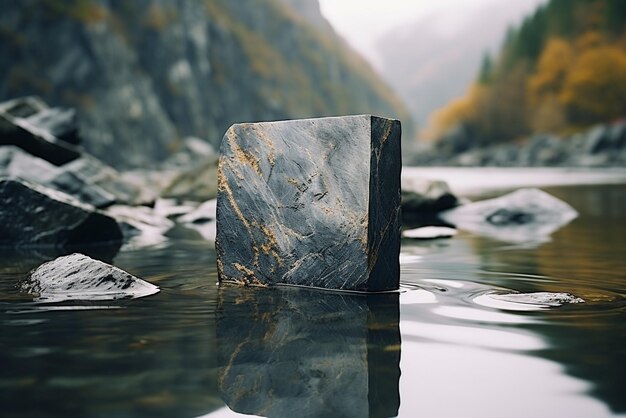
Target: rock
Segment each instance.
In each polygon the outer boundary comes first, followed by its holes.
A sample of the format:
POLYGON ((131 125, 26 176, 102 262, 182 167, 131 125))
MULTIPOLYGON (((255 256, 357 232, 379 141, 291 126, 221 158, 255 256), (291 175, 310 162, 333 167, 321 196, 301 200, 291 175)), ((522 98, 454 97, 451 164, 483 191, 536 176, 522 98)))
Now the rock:
POLYGON ((5 113, 14 117, 21 118, 27 118, 36 114, 49 108, 47 104, 40 98, 36 96, 27 96, 11 100, 0 103, 0 113, 5 113))
POLYGON ((564 202, 538 189, 521 189, 501 197, 468 204, 441 213, 440 217, 446 222, 462 229, 504 241, 519 243, 524 242, 542 241, 555 231, 577 217, 577 212, 570 206, 564 202))
POLYGON ((571 304, 584 303, 584 300, 568 293, 536 292, 531 293, 496 294, 490 296, 491 298, 502 301, 525 304, 538 305, 553 307, 561 306, 565 304, 571 304))
MULTIPOLYGON (((176 199, 168 199, 158 198, 154 204, 154 212, 159 215, 171 219, 175 219, 183 217, 195 211, 199 206, 197 202, 185 201, 180 201, 176 199)), ((215 212, 213 209, 213 215, 212 219, 215 219, 215 212)))
POLYGON ((202 201, 213 199, 217 196, 217 183, 218 159, 216 155, 206 157, 203 163, 189 170, 183 172, 175 176, 170 183, 166 186, 161 194, 163 198, 172 198, 202 201))
MULTIPOLYGON (((162 195, 163 191, 176 177, 180 175, 180 170, 164 169, 159 170, 133 170, 121 172, 121 180, 129 186, 139 190, 132 204, 152 205, 162 195)), ((211 182, 216 183, 215 178, 211 182)), ((183 198, 181 200, 188 200, 183 198)))
POLYGON ((14 146, 0 146, 0 176, 18 177, 31 182, 63 192, 70 195, 80 201, 100 208, 109 206, 117 201, 114 196, 96 185, 90 184, 80 175, 65 166, 58 167, 42 159, 33 156, 14 146))
POLYGON ((297 417, 391 417, 398 415, 400 367, 399 299, 397 293, 374 295, 336 294, 309 289, 278 288, 266 289, 236 288, 220 287, 217 314, 218 381, 221 397, 231 410, 239 413, 275 417, 291 417, 298 410, 297 417))
POLYGON ((454 228, 444 227, 430 226, 427 226, 414 229, 406 230, 402 232, 402 237, 406 238, 415 239, 428 239, 445 238, 449 238, 454 236, 458 233, 454 228))
POLYGON ((442 138, 437 141, 436 147, 438 151, 447 155, 455 155, 460 154, 469 150, 477 144, 471 128, 464 124, 458 124, 446 132, 442 138))
POLYGON ((518 160, 519 164, 523 166, 549 166, 558 165, 566 158, 565 151, 562 140, 554 136, 545 134, 537 134, 532 136, 526 145, 519 151, 518 160))
POLYGON ((36 107, 32 105, 31 100, 24 103, 24 99, 16 99, 11 101, 0 104, 0 145, 13 145, 23 149, 30 154, 43 159, 55 165, 61 165, 80 157, 82 150, 78 147, 55 137, 51 132, 30 122, 38 113, 30 114, 36 107), (26 118, 15 116, 25 114, 30 116, 26 118))
POLYGON ((124 249, 134 249, 158 245, 167 241, 166 232, 175 226, 174 222, 166 217, 159 214, 152 208, 144 206, 137 206, 115 205, 106 209, 106 213, 114 218, 120 223, 125 239, 124 249))
MULTIPOLYGON (((81 157, 62 166, 63 171, 82 178, 88 184, 93 188, 96 187, 113 196, 114 201, 119 204, 136 205, 146 203, 142 198, 142 191, 139 186, 127 181, 118 171, 92 156, 84 154, 81 157)), ((154 198, 147 200, 153 202, 154 198)))
POLYGON ((217 153, 215 149, 211 144, 197 137, 188 137, 183 140, 183 144, 180 150, 167 159, 163 166, 170 167, 175 167, 188 169, 199 165, 211 158, 216 161, 217 157, 217 153))
POLYGON ((220 151, 217 206, 217 234, 216 247, 220 280, 259 285, 288 284, 350 290, 375 291, 397 289, 399 284, 400 210, 400 122, 366 115, 344 117, 233 125, 224 137, 220 151))
POLYGON ((159 292, 159 288, 116 267, 91 258, 82 254, 74 253, 43 264, 29 273, 28 277, 21 283, 20 288, 22 292, 37 295, 35 300, 45 302, 58 302, 68 300, 78 300, 91 301, 112 300, 124 298, 137 298, 151 295, 159 292))
POLYGON ((37 113, 32 115, 25 119, 31 125, 50 133, 55 137, 68 143, 75 145, 79 145, 80 141, 78 134, 78 126, 76 110, 71 108, 49 108, 41 110, 37 113))
POLYGON ((178 222, 185 223, 202 224, 216 219, 217 203, 217 199, 213 199, 205 202, 192 211, 178 218, 178 222))
POLYGON ((19 179, 5 177, 0 179, 0 246, 19 247, 26 246, 49 245, 67 248, 74 246, 104 242, 121 242, 122 236, 120 228, 114 219, 98 211, 92 206, 82 203, 66 194, 19 179))
POLYGON ((403 224, 413 226, 431 225, 438 223, 437 218, 437 214, 442 211, 452 208, 458 205, 458 198, 451 192, 447 182, 422 178, 406 176, 402 178, 402 220, 403 224))
POLYGON ((178 218, 177 221, 183 224, 183 225, 196 231, 206 240, 211 242, 215 242, 216 236, 216 214, 217 200, 213 199, 206 202, 199 206, 198 208, 191 212, 178 218))

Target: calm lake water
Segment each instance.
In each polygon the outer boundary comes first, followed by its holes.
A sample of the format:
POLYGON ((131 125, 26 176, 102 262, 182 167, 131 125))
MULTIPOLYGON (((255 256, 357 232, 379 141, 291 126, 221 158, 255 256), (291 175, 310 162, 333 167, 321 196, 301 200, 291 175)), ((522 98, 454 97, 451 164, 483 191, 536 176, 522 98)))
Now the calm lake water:
POLYGON ((616 184, 570 185, 591 182, 584 174, 552 170, 553 182, 532 182, 534 171, 514 175, 492 170, 481 189, 480 170, 451 171, 464 193, 494 195, 521 183, 569 185, 541 187, 579 210, 580 216, 543 243, 511 244, 462 232, 452 239, 403 242, 401 257, 401 293, 369 296, 291 288, 249 289, 217 285, 214 248, 201 240, 175 239, 157 247, 123 251, 114 257, 114 264, 161 287, 161 293, 144 299, 76 304, 34 304, 14 289, 15 282, 52 254, 3 254, 0 258, 0 393, 1 417, 228 417, 238 413, 283 417, 570 417, 593 418, 626 415, 626 301, 626 184, 623 170, 592 181, 616 184), (490 295, 509 292, 568 292, 584 299, 585 303, 553 307, 520 304, 493 299, 490 295), (502 181, 491 185, 498 174, 502 181))

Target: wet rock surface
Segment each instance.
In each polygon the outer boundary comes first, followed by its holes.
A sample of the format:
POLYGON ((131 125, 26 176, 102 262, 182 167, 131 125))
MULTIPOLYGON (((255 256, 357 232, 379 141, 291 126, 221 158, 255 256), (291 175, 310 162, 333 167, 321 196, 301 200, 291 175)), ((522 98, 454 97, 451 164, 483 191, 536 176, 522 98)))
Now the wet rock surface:
POLYGON ((404 225, 409 225, 414 227, 426 225, 435 225, 440 223, 436 215, 442 211, 453 208, 459 204, 459 199, 451 191, 447 183, 443 181, 414 177, 403 177, 402 182, 402 221, 404 225))
POLYGON ((20 285, 21 291, 35 295, 37 301, 48 302, 56 302, 68 300, 78 300, 91 301, 112 300, 124 298, 137 298, 151 295, 159 292, 159 288, 116 267, 78 253, 74 253, 43 264, 31 272, 28 276, 20 285))
POLYGON ((100 208, 108 206, 115 202, 115 196, 95 185, 88 183, 82 176, 64 168, 56 166, 42 159, 32 156, 16 146, 0 146, 0 176, 17 177, 70 195, 80 201, 100 208))
POLYGON ((224 137, 220 151, 217 206, 217 247, 219 279, 247 284, 268 285, 280 283, 338 289, 373 291, 397 289, 399 284, 400 206, 400 122, 362 114, 358 116, 233 125, 224 137))
POLYGON ((43 159, 55 165, 61 165, 80 157, 82 148, 58 138, 52 132, 68 135, 70 128, 59 126, 69 123, 63 110, 58 109, 58 112, 54 112, 38 99, 28 98, 20 98, 0 103, 0 145, 13 145, 23 149, 30 154, 43 159))
POLYGON ((574 219, 578 216, 576 210, 564 202, 538 189, 521 189, 512 193, 499 197, 469 204, 443 212, 439 216, 446 222, 462 229, 504 241, 513 242, 529 242, 545 240, 554 232, 574 219))
POLYGON ((13 247, 47 245, 62 247, 102 242, 114 242, 122 240, 122 233, 116 221, 112 218, 98 211, 92 206, 84 204, 63 193, 15 178, 0 178, 0 246, 8 246, 13 247))
POLYGON ((217 183, 218 159, 216 155, 209 155, 201 162, 189 169, 176 174, 169 183, 165 186, 161 195, 166 198, 182 198, 203 201, 213 199, 217 196, 217 183))
POLYGON ((556 307, 568 304, 573 304, 584 303, 584 300, 571 294, 558 292, 557 293, 547 292, 536 292, 532 293, 523 293, 503 294, 491 295, 491 298, 501 301, 511 302, 523 304, 538 305, 556 307))
POLYGON ((399 301, 397 293, 369 295, 357 294, 338 294, 310 289, 276 288, 266 289, 225 286, 220 289, 217 323, 218 349, 218 384, 222 398, 232 410, 241 413, 273 417, 290 417, 296 415, 304 417, 382 417, 397 416, 400 402, 399 395, 400 360, 399 301))

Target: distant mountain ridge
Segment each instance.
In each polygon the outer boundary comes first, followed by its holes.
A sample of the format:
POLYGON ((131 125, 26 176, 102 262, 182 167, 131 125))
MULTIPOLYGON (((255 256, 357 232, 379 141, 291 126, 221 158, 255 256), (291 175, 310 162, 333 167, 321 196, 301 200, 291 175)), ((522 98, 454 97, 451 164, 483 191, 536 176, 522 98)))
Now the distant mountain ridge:
POLYGON ((238 122, 363 113, 399 118, 410 131, 411 118, 401 102, 359 56, 347 48, 321 15, 316 0, 133 0, 25 0, 3 3, 0 18, 0 55, 11 58, 0 69, 0 100, 23 95, 39 94, 50 104, 76 107, 79 112, 80 128, 86 149, 117 168, 154 166, 180 147, 184 136, 198 136, 217 146, 228 125, 238 122))

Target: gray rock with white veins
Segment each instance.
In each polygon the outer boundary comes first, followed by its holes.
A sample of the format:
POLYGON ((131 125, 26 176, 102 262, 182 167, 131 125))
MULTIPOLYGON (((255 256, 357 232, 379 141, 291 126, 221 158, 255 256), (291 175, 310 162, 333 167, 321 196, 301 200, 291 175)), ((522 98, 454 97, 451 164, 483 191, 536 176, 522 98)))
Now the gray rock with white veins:
POLYGON ((21 291, 37 295, 36 301, 57 302, 67 300, 112 300, 124 298, 136 298, 150 295, 159 292, 159 288, 116 267, 78 253, 74 253, 43 264, 31 272, 20 286, 21 291))
POLYGON ((233 125, 224 136, 220 151, 218 176, 217 231, 216 247, 220 280, 257 285, 288 284, 347 290, 378 291, 397 289, 399 284, 400 212, 400 148, 401 122, 367 115, 354 116, 233 125))

